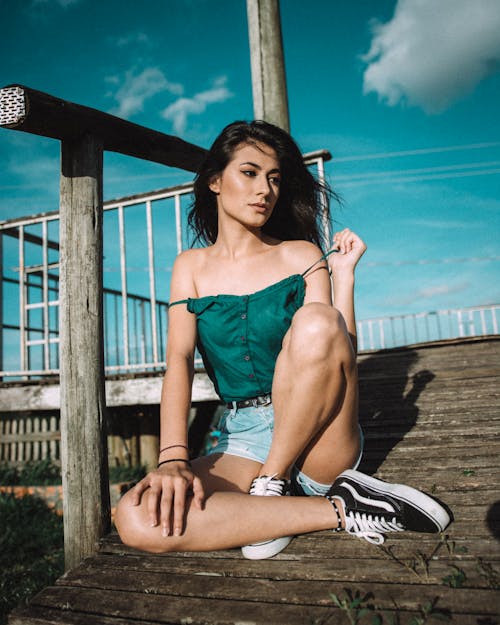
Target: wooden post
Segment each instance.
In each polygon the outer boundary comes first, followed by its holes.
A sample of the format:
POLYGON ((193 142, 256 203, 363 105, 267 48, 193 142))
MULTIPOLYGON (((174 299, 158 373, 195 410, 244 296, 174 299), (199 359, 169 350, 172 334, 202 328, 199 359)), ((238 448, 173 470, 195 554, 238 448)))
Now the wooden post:
MULTIPOLYGON (((4 351, 3 346, 3 336, 4 330, 3 326, 4 322, 3 311, 3 300, 4 280, 3 257, 3 240, 4 236, 3 233, 0 233, 0 371, 4 370, 3 369, 3 355, 4 351)), ((0 382, 4 381, 3 380, 2 376, 0 376, 0 382)))
POLYGON ((279 7, 279 0, 247 0, 247 8, 250 48, 254 115, 256 119, 262 119, 275 124, 289 132, 290 129, 285 70, 279 7))
POLYGON ((66 569, 76 566, 83 558, 95 553, 96 543, 110 528, 110 511, 106 441, 103 335, 102 273, 103 220, 102 201, 102 177, 103 157, 102 142, 87 133, 81 138, 62 141, 60 204, 60 279, 61 420, 62 464, 64 503, 65 562, 66 569))

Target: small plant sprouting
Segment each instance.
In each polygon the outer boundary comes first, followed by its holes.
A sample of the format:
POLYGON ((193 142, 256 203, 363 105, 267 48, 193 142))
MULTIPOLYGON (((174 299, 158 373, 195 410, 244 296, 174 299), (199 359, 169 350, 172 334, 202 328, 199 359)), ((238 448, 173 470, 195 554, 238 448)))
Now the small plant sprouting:
POLYGON ((442 541, 446 548, 449 555, 454 556, 468 553, 468 549, 467 546, 463 545, 458 546, 454 540, 450 539, 449 535, 445 535, 441 534, 442 541))
POLYGON ((330 596, 337 607, 343 611, 344 611, 349 621, 350 625, 358 625, 360 619, 365 615, 369 613, 374 609, 365 603, 373 597, 372 593, 367 593, 363 597, 359 591, 354 592, 350 589, 344 588, 345 594, 346 595, 343 599, 334 593, 330 593, 330 596))
MULTIPOLYGON (((417 606, 418 614, 414 614, 409 621, 401 621, 402 610, 396 601, 392 598, 394 609, 386 610, 367 602, 374 599, 373 593, 367 593, 363 597, 359 591, 354 592, 350 589, 344 588, 345 596, 343 597, 331 592, 330 596, 338 608, 345 612, 350 625, 358 625, 364 616, 371 615, 371 620, 364 619, 364 623, 368 625, 409 625, 425 625, 430 619, 435 620, 450 621, 452 617, 450 609, 440 608, 437 605, 440 597, 435 597, 431 600, 417 606)), ((325 625, 326 621, 314 621, 313 625, 325 625)), ((326 618, 329 622, 330 617, 326 618)))
POLYGON ((399 558, 394 552, 392 546, 388 547, 382 546, 379 547, 383 552, 400 565, 405 568, 420 579, 424 578, 427 582, 429 579, 429 565, 431 561, 442 546, 442 542, 439 542, 430 555, 425 554, 420 551, 415 552, 409 560, 399 558))
POLYGON ((475 474, 475 470, 468 468, 466 468, 462 470, 463 474, 463 475, 467 477, 474 476, 475 474))
POLYGON ((446 621, 451 620, 452 616, 450 610, 438 608, 437 605, 439 598, 436 597, 432 600, 419 607, 419 614, 411 618, 408 625, 423 625, 431 618, 446 621))
POLYGON ((396 562, 419 578, 429 581, 429 571, 430 563, 437 558, 437 554, 444 545, 451 556, 457 553, 467 553, 467 547, 456 547, 455 542, 449 540, 449 536, 441 533, 430 554, 426 554, 421 551, 414 552, 410 559, 402 559, 395 554, 392 546, 387 547, 379 545, 379 549, 396 562))
POLYGON ((500 573, 496 570, 495 570, 491 564, 485 562, 480 558, 478 558, 477 568, 480 575, 487 583, 490 588, 495 589, 500 589, 500 573))
POLYGON ((443 584, 448 586, 452 588, 462 588, 467 578, 465 572, 461 569, 454 565, 450 565, 453 570, 450 574, 442 578, 443 584))

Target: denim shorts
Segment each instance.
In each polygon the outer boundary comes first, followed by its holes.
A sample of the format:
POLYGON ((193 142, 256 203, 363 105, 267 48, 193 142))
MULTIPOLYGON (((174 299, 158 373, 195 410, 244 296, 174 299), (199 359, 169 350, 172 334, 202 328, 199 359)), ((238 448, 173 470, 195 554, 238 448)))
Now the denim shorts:
MULTIPOLYGON (((263 464, 268 456, 272 440, 274 425, 274 410, 272 404, 262 406, 239 408, 234 407, 226 409, 222 415, 218 425, 220 435, 215 446, 209 450, 207 454, 222 453, 243 457, 263 464)), ((291 473, 292 493, 299 495, 326 495, 331 485, 317 482, 294 466, 291 473)), ((360 453, 353 467, 354 469, 358 467, 362 456, 364 441, 364 437, 360 427, 360 453)))

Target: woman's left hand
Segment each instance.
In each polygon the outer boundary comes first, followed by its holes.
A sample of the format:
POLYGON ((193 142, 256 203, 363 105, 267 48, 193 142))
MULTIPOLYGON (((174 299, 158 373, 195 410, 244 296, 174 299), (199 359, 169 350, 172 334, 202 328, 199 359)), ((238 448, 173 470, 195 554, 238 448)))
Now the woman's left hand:
POLYGON ((347 228, 334 234, 332 249, 338 250, 338 253, 333 254, 329 257, 328 262, 333 274, 349 270, 353 272, 359 260, 366 250, 367 246, 360 237, 349 229, 347 228))

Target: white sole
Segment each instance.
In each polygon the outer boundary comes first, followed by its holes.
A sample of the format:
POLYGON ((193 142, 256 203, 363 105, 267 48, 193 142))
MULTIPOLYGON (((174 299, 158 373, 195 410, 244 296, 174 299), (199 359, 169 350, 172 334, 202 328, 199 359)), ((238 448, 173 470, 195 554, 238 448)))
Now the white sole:
POLYGON ((242 554, 246 559, 257 560, 270 558, 276 555, 286 548, 293 538, 292 536, 283 537, 252 545, 248 545, 241 548, 242 554))
POLYGON ((347 470, 337 477, 338 480, 343 476, 347 477, 359 484, 368 486, 378 492, 392 494, 418 509, 423 514, 433 521, 439 527, 438 531, 443 531, 449 525, 451 521, 450 517, 444 508, 435 500, 431 497, 412 487, 400 484, 392 484, 360 473, 354 470, 347 470))

